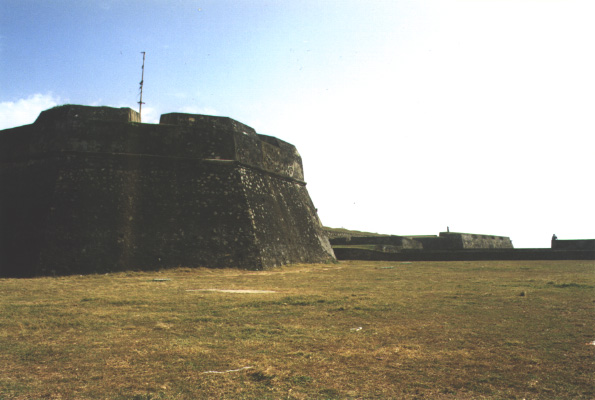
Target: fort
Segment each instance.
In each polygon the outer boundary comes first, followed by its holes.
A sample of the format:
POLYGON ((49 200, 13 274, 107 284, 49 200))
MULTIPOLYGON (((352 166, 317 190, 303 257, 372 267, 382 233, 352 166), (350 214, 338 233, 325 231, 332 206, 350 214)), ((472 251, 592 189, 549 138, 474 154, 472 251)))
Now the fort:
POLYGON ((162 115, 159 124, 141 124, 139 114, 128 108, 93 107, 76 105, 64 105, 42 112, 33 124, 0 131, 0 228, 0 276, 28 276, 54 274, 92 273, 134 269, 152 269, 181 266, 226 267, 261 269, 287 264, 334 261, 335 256, 307 191, 304 179, 301 157, 294 146, 274 137, 258 134, 252 128, 230 118, 176 113, 162 115))
POLYGON ((227 117, 174 113, 161 115, 160 124, 142 124, 138 113, 128 108, 94 107, 75 105, 64 105, 42 112, 33 124, 0 131, 0 277, 16 277, 92 273, 177 267, 230 267, 256 270, 294 263, 313 263, 349 259, 406 261, 433 260, 595 259, 595 240, 559 240, 552 238, 552 249, 514 249, 509 237, 443 231, 438 235, 414 236, 379 235, 323 227, 306 189, 301 158, 294 146, 275 137, 258 134, 250 127, 227 117))
POLYGON ((595 260, 595 240, 552 240, 552 248, 529 248, 515 249, 509 237, 490 235, 450 232, 440 232, 438 236, 434 235, 412 236, 380 235, 342 229, 327 228, 326 229, 336 256, 340 260, 405 261, 461 261, 496 260, 595 260))

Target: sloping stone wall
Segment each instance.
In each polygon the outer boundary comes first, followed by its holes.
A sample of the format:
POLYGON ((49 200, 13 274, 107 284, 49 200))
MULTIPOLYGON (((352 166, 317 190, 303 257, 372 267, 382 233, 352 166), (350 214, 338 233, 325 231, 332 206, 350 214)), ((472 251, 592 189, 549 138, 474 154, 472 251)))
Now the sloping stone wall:
POLYGON ((301 159, 294 146, 269 136, 264 140, 250 128, 228 118, 200 116, 170 118, 160 125, 135 123, 134 114, 115 109, 111 118, 109 109, 78 106, 63 106, 42 113, 35 124, 0 132, 1 179, 0 212, 1 239, 0 276, 21 276, 102 272, 132 269, 149 269, 180 266, 229 267, 259 269, 297 262, 321 262, 334 260, 334 255, 303 182, 301 159), (279 150, 267 160, 268 145, 279 150), (121 115, 132 115, 126 122, 121 115))

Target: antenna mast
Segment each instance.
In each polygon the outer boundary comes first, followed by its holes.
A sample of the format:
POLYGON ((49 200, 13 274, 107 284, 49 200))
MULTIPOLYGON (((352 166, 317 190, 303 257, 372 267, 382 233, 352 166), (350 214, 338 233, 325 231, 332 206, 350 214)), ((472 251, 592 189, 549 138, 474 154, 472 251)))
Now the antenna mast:
POLYGON ((145 104, 142 100, 143 88, 144 78, 144 74, 145 54, 146 54, 144 51, 140 53, 144 54, 143 55, 142 73, 141 77, 140 86, 140 101, 138 102, 139 106, 139 119, 140 117, 142 122, 141 110, 142 112, 142 105, 145 104))

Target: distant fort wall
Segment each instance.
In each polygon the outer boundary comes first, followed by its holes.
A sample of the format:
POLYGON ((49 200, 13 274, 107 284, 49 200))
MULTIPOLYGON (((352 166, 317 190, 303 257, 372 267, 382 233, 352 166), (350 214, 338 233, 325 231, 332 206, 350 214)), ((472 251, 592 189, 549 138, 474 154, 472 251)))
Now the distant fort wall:
POLYGON ((437 236, 366 236, 362 237, 358 236, 349 236, 345 233, 339 237, 335 237, 329 240, 333 246, 377 245, 388 245, 394 248, 407 249, 442 250, 479 249, 512 249, 513 245, 509 237, 451 232, 442 232, 437 236))
POLYGON ((458 249, 509 249, 514 248, 509 237, 489 235, 452 232, 440 232, 439 236, 433 236, 411 237, 413 239, 422 243, 424 249, 431 250, 458 249))
POLYGON ((552 248, 514 249, 509 237, 450 232, 443 232, 438 236, 411 236, 407 237, 383 235, 375 236, 360 236, 358 231, 355 236, 349 236, 350 231, 341 231, 330 240, 338 260, 402 261, 466 261, 489 260, 595 260, 595 240, 552 240, 552 248))
POLYGON ((557 239, 552 241, 552 249, 561 250, 588 250, 595 251, 595 239, 583 239, 565 240, 561 240, 557 239))
POLYGON ((547 248, 523 249, 475 249, 453 250, 404 250, 400 252, 384 252, 351 247, 334 247, 335 253, 338 260, 357 260, 380 261, 468 261, 491 260, 595 260, 595 250, 555 250, 547 248))
POLYGON ((44 111, 34 124, 0 131, 0 180, 3 189, 0 195, 0 276, 19 276, 103 272, 133 269, 149 269, 180 266, 229 267, 259 269, 300 262, 322 262, 336 259, 334 255, 303 181, 301 158, 294 146, 276 138, 258 134, 251 128, 229 118, 174 113, 162 115, 161 124, 141 124, 134 110, 67 105, 44 111))
POLYGON ((392 235, 390 236, 358 236, 348 237, 350 236, 336 237, 329 240, 333 246, 341 245, 343 246, 368 245, 375 245, 383 251, 396 251, 404 249, 423 249, 422 243, 406 237, 392 235))

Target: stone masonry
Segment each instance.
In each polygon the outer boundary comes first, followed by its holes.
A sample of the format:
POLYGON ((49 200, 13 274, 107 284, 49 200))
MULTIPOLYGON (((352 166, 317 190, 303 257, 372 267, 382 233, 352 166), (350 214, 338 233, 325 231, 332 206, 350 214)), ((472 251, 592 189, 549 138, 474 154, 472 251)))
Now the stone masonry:
POLYGON ((135 269, 152 269, 181 266, 196 267, 229 267, 260 269, 292 263, 331 262, 335 257, 308 193, 304 180, 301 158, 294 146, 276 138, 257 134, 253 129, 230 118, 175 113, 162 115, 160 124, 142 124, 137 113, 130 109, 66 105, 43 111, 34 124, 0 131, 0 276, 23 276, 104 272, 135 269))

